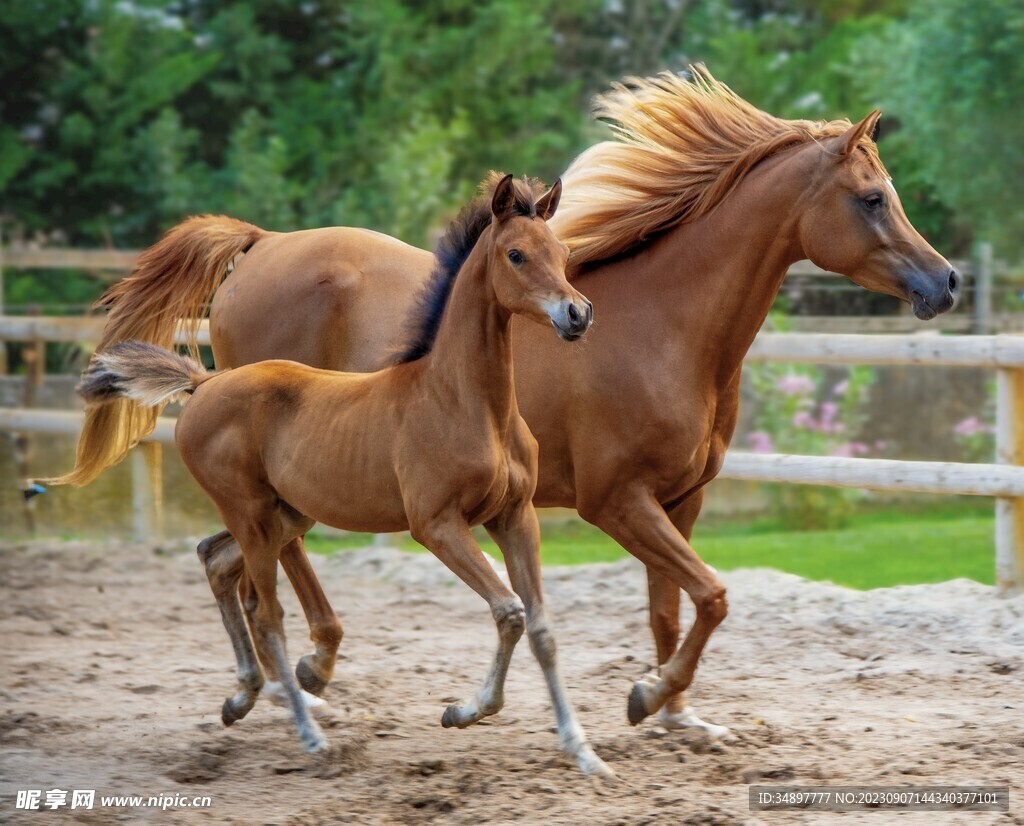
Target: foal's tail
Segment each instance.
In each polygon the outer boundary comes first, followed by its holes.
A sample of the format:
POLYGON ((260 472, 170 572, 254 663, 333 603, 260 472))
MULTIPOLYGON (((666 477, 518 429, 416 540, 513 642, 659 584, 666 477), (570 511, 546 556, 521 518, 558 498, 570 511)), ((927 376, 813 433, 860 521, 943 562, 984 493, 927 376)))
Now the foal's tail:
MULTIPOLYGON (((223 216, 201 216, 191 218, 171 229, 162 240, 142 253, 132 274, 111 287, 97 305, 111 307, 97 352, 107 351, 119 342, 138 340, 169 348, 173 346, 175 333, 180 324, 186 336, 190 354, 198 359, 198 327, 206 307, 225 276, 229 263, 268 233, 253 225, 223 216)), ((88 408, 78 443, 75 468, 67 474, 44 481, 56 484, 86 485, 105 469, 121 462, 130 449, 154 429, 160 407, 142 408, 134 398, 106 395, 88 408)))
POLYGON ((207 370, 191 358, 146 342, 130 341, 119 343, 104 351, 94 355, 77 388, 78 392, 89 405, 102 404, 119 399, 128 399, 147 407, 156 407, 191 394, 198 386, 216 374, 207 370))

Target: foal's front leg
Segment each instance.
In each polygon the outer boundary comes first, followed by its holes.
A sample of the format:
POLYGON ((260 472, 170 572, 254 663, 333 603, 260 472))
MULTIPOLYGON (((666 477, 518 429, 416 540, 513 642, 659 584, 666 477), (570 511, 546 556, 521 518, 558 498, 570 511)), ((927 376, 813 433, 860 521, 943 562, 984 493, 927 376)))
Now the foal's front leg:
POLYGON ((539 546, 540 541, 539 526, 536 513, 531 504, 527 503, 485 526, 502 551, 512 586, 525 605, 527 629, 530 647, 541 668, 548 687, 556 717, 557 732, 562 750, 574 758, 583 774, 611 777, 615 773, 594 753, 578 720, 557 666, 556 643, 550 628, 543 600, 539 546))
POLYGON ((483 685, 469 703, 449 705, 442 717, 442 726, 464 728, 500 711, 504 703, 504 683, 513 651, 525 628, 523 603, 499 579, 474 540, 466 523, 460 516, 438 519, 433 519, 423 525, 411 526, 413 537, 431 551, 456 575, 488 602, 497 627, 499 641, 493 662, 483 685))

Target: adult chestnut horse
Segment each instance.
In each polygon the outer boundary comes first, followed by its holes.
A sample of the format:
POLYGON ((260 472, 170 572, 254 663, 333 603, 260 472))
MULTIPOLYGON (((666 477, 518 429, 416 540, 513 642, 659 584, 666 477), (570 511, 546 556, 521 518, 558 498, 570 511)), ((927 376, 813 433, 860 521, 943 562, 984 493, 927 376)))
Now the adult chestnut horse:
POLYGON ((463 728, 501 710, 505 678, 515 646, 525 629, 549 687, 561 745, 587 774, 611 774, 587 743, 557 668, 554 642, 542 601, 538 519, 531 503, 537 480, 538 446, 517 409, 513 380, 510 325, 513 314, 541 323, 550 337, 576 342, 588 329, 593 317, 591 305, 564 277, 568 251, 545 224, 558 205, 560 183, 538 199, 532 183, 492 174, 487 189, 493 193, 472 203, 450 227, 440 246, 436 274, 413 321, 418 332, 391 367, 371 374, 337 373, 286 361, 266 361, 210 374, 195 361, 149 343, 124 341, 96 354, 79 387, 84 399, 94 404, 127 397, 154 406, 180 394, 193 395, 178 418, 174 437, 186 465, 217 507, 241 551, 231 564, 219 559, 207 570, 238 658, 239 693, 224 704, 223 719, 228 725, 251 711, 263 681, 238 603, 237 586, 243 570, 252 582, 255 599, 247 608, 254 641, 284 686, 302 742, 313 752, 325 746, 323 733, 308 712, 286 657, 281 607, 276 596, 278 554, 283 546, 302 537, 316 521, 351 530, 378 532, 409 531, 489 603, 500 641, 488 678, 471 703, 449 705, 442 724, 463 728), (501 582, 472 537, 469 527, 483 523, 504 553, 513 592, 501 582))
MULTIPOLYGON (((521 411, 541 446, 536 505, 572 507, 646 564, 659 674, 638 681, 629 697, 628 716, 633 724, 660 709, 663 726, 703 725, 682 701, 710 633, 726 616, 725 589, 688 542, 706 484, 718 473, 736 423, 742 361, 793 262, 805 258, 866 288, 908 300, 918 318, 927 320, 953 307, 961 278, 909 223, 873 140, 880 112, 873 112, 857 124, 780 119, 760 111, 699 68, 690 80, 667 74, 622 85, 598 100, 597 114, 611 123, 618 140, 595 144, 575 161, 564 177, 565 197, 552 229, 572 250, 569 276, 596 303, 598 323, 566 359, 534 325, 513 324, 516 387, 521 411), (679 647, 680 587, 697 608, 695 622, 679 647)), ((373 370, 400 336, 400 322, 432 267, 431 255, 371 231, 337 228, 278 234, 227 218, 207 217, 187 220, 142 256, 136 272, 110 290, 111 310, 101 349, 131 337, 171 344, 176 318, 196 318, 212 295, 211 334, 218 365, 237 365, 280 356, 334 369, 373 370), (243 250, 248 253, 226 279, 226 265, 243 250)), ((151 427, 154 414, 127 402, 88 413, 75 469, 61 480, 83 485, 122 456, 151 427)), ((300 547, 293 544, 281 559, 304 602, 315 642, 329 607, 316 585, 300 547)))

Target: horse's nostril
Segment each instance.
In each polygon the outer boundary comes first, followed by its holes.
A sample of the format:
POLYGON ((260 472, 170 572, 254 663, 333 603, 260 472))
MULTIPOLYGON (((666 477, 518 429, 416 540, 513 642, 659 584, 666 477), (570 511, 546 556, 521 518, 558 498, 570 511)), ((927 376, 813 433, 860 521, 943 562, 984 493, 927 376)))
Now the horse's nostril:
POLYGON ((571 324, 575 325, 579 323, 581 317, 579 311, 575 305, 576 304, 570 304, 567 311, 567 315, 569 320, 571 324))
POLYGON ((949 276, 948 283, 948 287, 950 291, 955 293, 959 286, 960 278, 956 270, 951 270, 949 276))

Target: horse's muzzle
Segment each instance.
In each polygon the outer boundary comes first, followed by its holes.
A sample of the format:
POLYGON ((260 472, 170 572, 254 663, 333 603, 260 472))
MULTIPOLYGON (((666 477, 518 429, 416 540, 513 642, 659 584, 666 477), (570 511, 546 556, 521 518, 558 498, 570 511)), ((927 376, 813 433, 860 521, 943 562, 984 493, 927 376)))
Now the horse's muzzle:
POLYGON ((908 296, 915 316, 921 320, 929 320, 952 309, 956 304, 959 297, 962 278, 955 269, 950 268, 938 276, 922 273, 914 273, 907 278, 907 286, 908 296))

